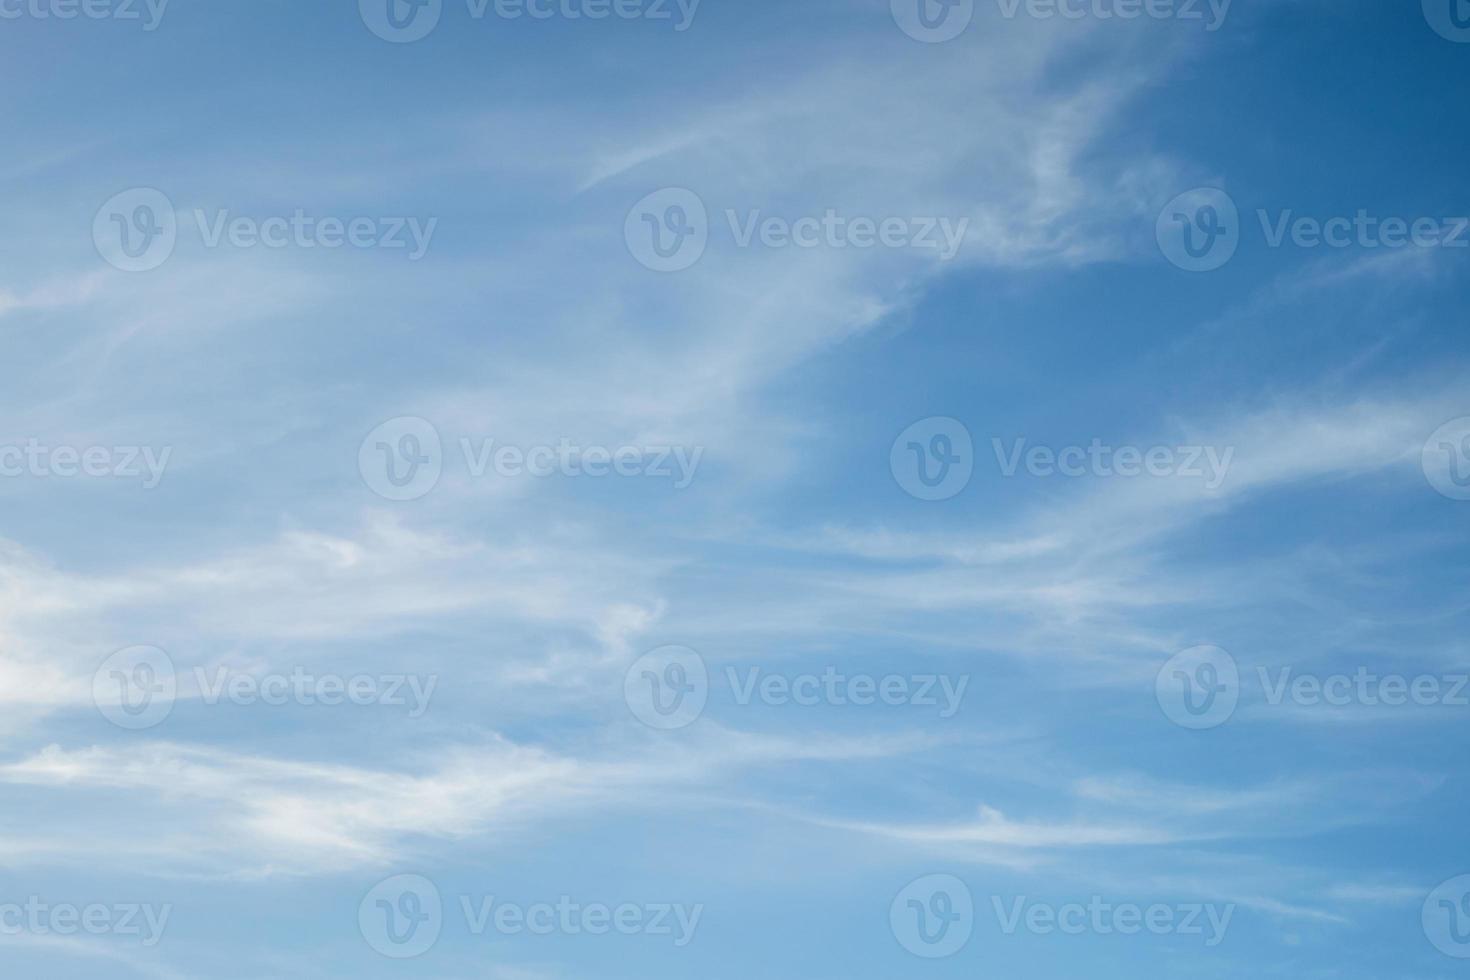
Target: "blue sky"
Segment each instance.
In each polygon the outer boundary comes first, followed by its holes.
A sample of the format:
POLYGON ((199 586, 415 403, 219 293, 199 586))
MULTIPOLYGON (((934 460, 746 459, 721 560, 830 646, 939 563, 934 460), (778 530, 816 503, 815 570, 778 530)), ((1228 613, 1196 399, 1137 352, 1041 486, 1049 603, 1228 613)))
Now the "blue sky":
POLYGON ((0 700, 0 956, 13 976, 184 978, 965 977, 1451 978, 1470 956, 1470 791, 1459 732, 1470 710, 1470 558, 1469 218, 1470 4, 1292 1, 1064 4, 919 0, 620 2, 469 5, 388 3, 165 3, 46 0, 0 0, 5 235, 0 237, 0 700))

